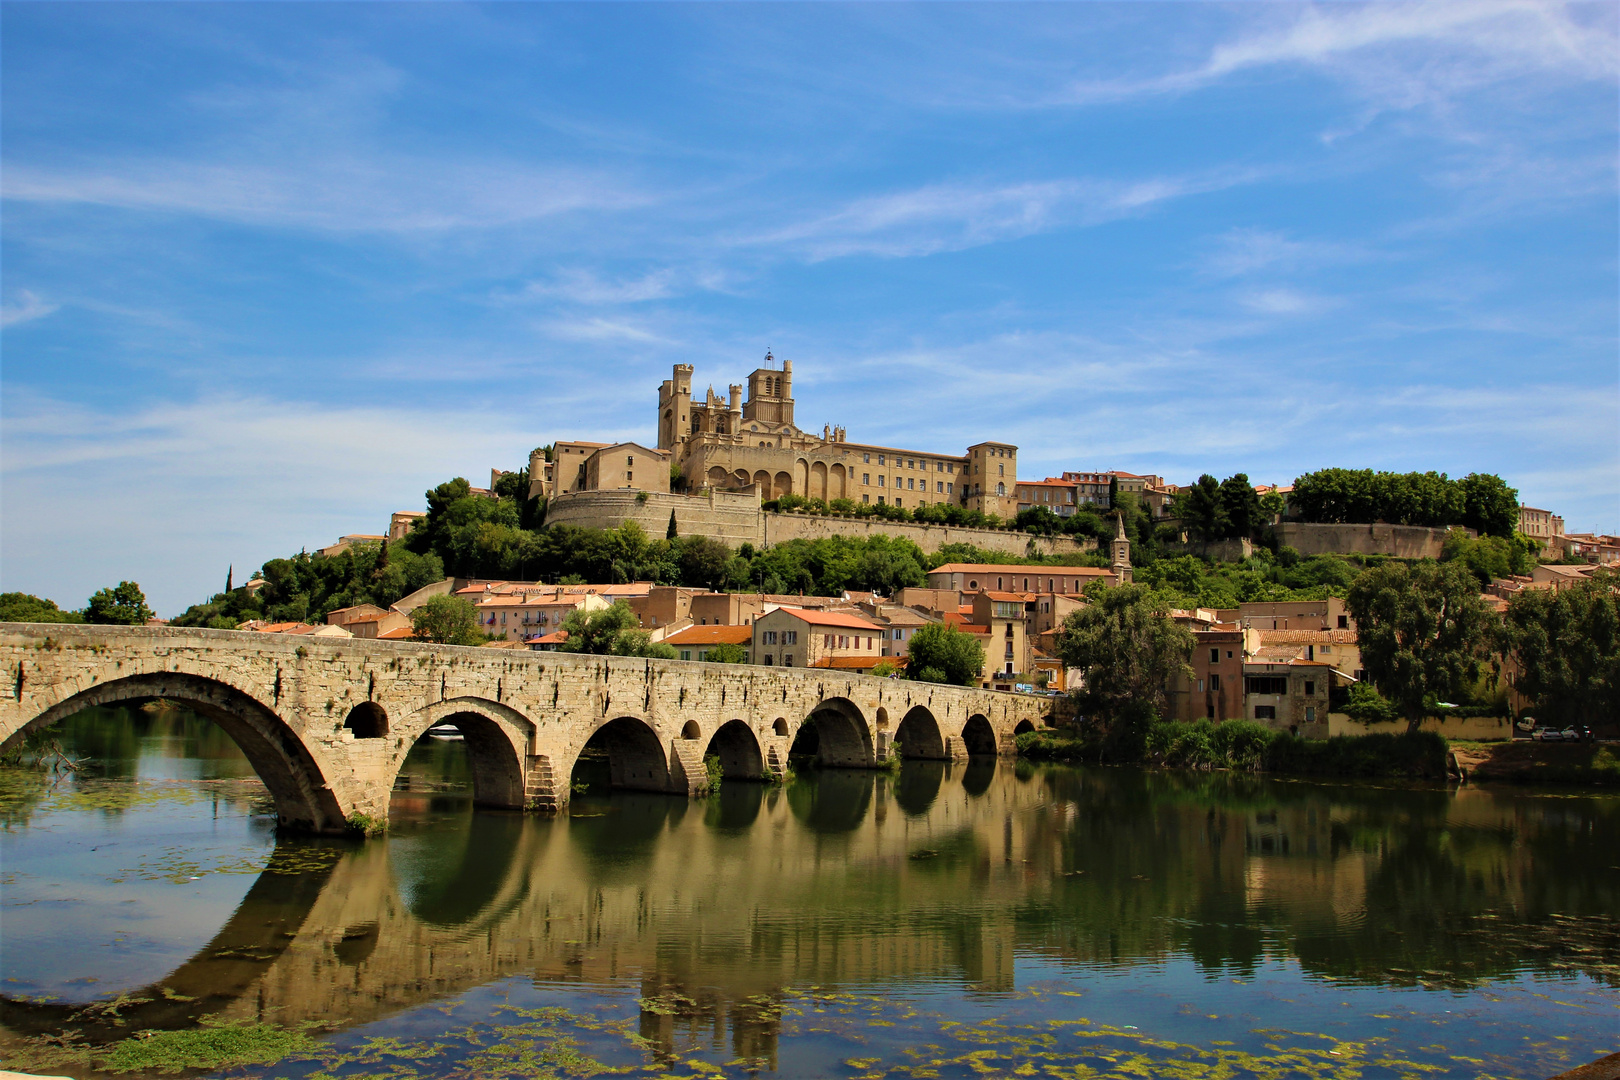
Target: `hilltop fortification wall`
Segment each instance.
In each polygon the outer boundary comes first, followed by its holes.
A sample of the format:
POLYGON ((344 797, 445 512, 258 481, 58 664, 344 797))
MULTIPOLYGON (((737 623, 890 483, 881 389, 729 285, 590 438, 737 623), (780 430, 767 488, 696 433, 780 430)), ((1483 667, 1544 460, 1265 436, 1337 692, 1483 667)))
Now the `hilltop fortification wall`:
POLYGON ((1078 554, 1095 548, 1094 542, 1064 537, 1045 538, 1013 531, 792 513, 765 513, 756 493, 712 491, 692 496, 622 489, 583 491, 556 496, 547 506, 546 524, 564 524, 577 527, 614 528, 633 520, 654 538, 665 535, 672 512, 680 536, 706 535, 735 546, 745 542, 762 547, 793 540, 845 536, 860 538, 880 534, 912 540, 925 551, 936 551, 945 544, 966 543, 1014 557, 1034 553, 1042 555, 1078 554))
POLYGON ((1383 524, 1313 524, 1294 522, 1284 522, 1276 526, 1278 543, 1295 549, 1303 556, 1330 554, 1379 554, 1408 559, 1440 558, 1445 540, 1447 529, 1383 524))

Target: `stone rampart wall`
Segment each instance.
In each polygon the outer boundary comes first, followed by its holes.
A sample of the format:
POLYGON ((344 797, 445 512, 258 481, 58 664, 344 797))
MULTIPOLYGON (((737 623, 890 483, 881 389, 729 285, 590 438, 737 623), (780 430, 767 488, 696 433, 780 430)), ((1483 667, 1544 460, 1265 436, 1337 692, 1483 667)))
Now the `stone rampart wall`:
POLYGON ((1303 556, 1330 554, 1386 555, 1410 559, 1439 558, 1448 529, 1381 524, 1316 524, 1285 522, 1275 526, 1279 545, 1293 547, 1303 556))
POLYGON ((966 543, 991 551, 1017 557, 1028 555, 1033 541, 1036 553, 1043 555, 1080 554, 1094 547, 1094 542, 1081 543, 1067 537, 1040 537, 1023 532, 853 518, 846 518, 790 513, 763 514, 765 538, 768 545, 795 539, 811 540, 834 536, 864 537, 874 535, 887 535, 911 540, 926 552, 932 552, 947 544, 966 543))
POLYGON ((576 527, 615 528, 633 520, 654 538, 664 536, 673 512, 680 536, 706 535, 735 546, 747 542, 761 547, 796 539, 817 539, 834 536, 864 537, 881 534, 914 541, 923 551, 932 552, 947 544, 964 543, 1017 558, 1030 553, 1032 540, 1035 552, 1042 555, 1078 554, 1093 549, 1096 544, 1067 537, 1040 537, 1013 531, 790 513, 765 513, 756 494, 717 491, 695 496, 638 492, 629 489, 579 492, 557 496, 548 504, 546 524, 565 524, 576 527))
MULTIPOLYGON (((1508 717, 1472 717, 1462 718, 1429 716, 1422 721, 1421 730, 1440 734, 1448 739, 1474 740, 1478 741, 1509 740, 1513 737, 1511 721, 1508 717)), ((1409 727, 1405 720, 1363 723, 1343 713, 1330 713, 1328 735, 1333 736, 1359 736, 1373 734, 1404 734, 1409 727)))

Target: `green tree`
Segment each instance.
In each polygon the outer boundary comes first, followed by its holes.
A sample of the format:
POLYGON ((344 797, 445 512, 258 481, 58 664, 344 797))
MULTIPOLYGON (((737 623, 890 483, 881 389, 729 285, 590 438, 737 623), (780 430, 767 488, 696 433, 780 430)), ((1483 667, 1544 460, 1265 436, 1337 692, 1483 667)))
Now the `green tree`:
POLYGON ((706 662, 724 664, 742 664, 747 663, 747 652, 741 645, 728 642, 723 642, 707 649, 703 658, 706 662))
POLYGON ((473 646, 482 644, 488 639, 478 626, 478 616, 475 606, 465 598, 451 595, 439 595, 431 598, 411 612, 413 631, 418 640, 440 644, 473 646))
POLYGON ((1259 496, 1245 473, 1237 473, 1220 483, 1220 497, 1221 507, 1227 523, 1225 536, 1250 540, 1257 534, 1265 522, 1259 496))
POLYGON ((1350 587, 1345 603, 1357 625, 1361 660, 1370 680, 1408 721, 1410 731, 1418 731, 1421 721, 1437 700, 1465 695, 1479 677, 1494 631, 1494 615, 1481 599, 1477 579, 1459 562, 1438 563, 1425 561, 1411 567, 1394 561, 1365 571, 1350 587))
POLYGON ((1546 723, 1600 722, 1610 725, 1620 724, 1620 596, 1613 590, 1620 577, 1600 572, 1600 579, 1565 590, 1524 590, 1509 603, 1502 631, 1503 651, 1516 665, 1515 689, 1534 702, 1537 718, 1546 723))
POLYGON ((626 629, 620 631, 612 641, 610 652, 614 655, 674 660, 678 658, 678 653, 673 647, 662 642, 653 642, 649 632, 638 629, 626 629))
POLYGON ((679 534, 675 512, 672 509, 666 529, 666 540, 673 541, 677 539, 679 534))
POLYGON ((1528 574, 1535 564, 1540 545, 1530 537, 1517 533, 1507 536, 1482 535, 1476 538, 1470 537, 1465 530, 1453 529, 1446 536, 1441 557, 1442 561, 1458 561, 1473 573, 1482 588, 1494 580, 1514 575, 1528 574))
POLYGON ((909 646, 909 668, 921 681, 934 681, 968 686, 976 684, 984 666, 984 649, 975 637, 947 624, 931 624, 915 630, 909 646))
POLYGON ((1163 710, 1172 677, 1192 675, 1188 661, 1195 643, 1191 632, 1174 622, 1146 585, 1127 585, 1118 587, 1094 586, 1086 592, 1091 604, 1067 616, 1058 637, 1058 652, 1067 667, 1083 670, 1085 682, 1084 703, 1088 711, 1110 721, 1124 717, 1133 707, 1163 710))
POLYGON ((85 621, 101 624, 143 625, 155 615, 147 603, 142 591, 137 583, 124 580, 115 587, 99 589, 90 599, 84 614, 85 621))
POLYGON ((1017 513, 1014 523, 1019 530, 1046 535, 1053 535, 1061 531, 1063 524, 1062 520, 1045 506, 1035 506, 1017 513))
POLYGON ((1517 532, 1519 507, 1517 490, 1509 486, 1499 476, 1492 474, 1470 474, 1457 483, 1461 490, 1463 501, 1462 524, 1486 536, 1512 538, 1517 532))
POLYGON ((568 634, 567 640, 561 647, 563 651, 603 655, 614 653, 617 640, 621 634, 637 629, 638 621, 628 604, 621 600, 604 609, 588 612, 582 609, 574 609, 564 620, 563 628, 568 634))
POLYGON ((1204 541, 1213 541, 1225 538, 1229 524, 1223 502, 1220 482, 1211 474, 1202 474, 1197 481, 1179 494, 1176 499, 1176 513, 1183 525, 1197 538, 1204 541))
POLYGON ((85 621, 83 615, 78 612, 61 610, 53 601, 20 592, 0 593, 0 622, 67 623, 77 623, 85 621))

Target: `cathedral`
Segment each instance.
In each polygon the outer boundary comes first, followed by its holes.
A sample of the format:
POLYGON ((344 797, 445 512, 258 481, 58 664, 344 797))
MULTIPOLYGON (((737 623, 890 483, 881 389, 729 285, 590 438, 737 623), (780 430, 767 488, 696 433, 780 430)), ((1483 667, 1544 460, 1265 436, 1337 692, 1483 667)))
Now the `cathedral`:
POLYGON ((818 437, 795 426, 791 360, 777 364, 768 352, 763 366, 750 373, 745 386, 733 383, 724 399, 710 387, 701 398, 693 398, 693 366, 679 363, 659 388, 656 448, 627 443, 556 442, 550 462, 538 451, 531 458, 531 495, 553 496, 577 491, 627 489, 654 492, 756 492, 763 501, 793 494, 810 498, 916 509, 936 504, 952 504, 1010 519, 1016 512, 1016 446, 997 442, 980 442, 955 455, 849 442, 843 427, 825 426, 818 437))

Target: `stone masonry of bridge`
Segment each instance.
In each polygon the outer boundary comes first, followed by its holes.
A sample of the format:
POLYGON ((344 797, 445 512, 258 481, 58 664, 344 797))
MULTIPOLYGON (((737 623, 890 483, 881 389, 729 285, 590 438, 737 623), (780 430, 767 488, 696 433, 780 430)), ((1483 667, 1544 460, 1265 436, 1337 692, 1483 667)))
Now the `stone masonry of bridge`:
POLYGON ((556 811, 569 800, 574 765, 587 746, 607 753, 613 787, 691 795, 707 790, 706 756, 717 756, 728 779, 763 779, 786 769, 789 750, 805 725, 814 725, 818 760, 828 767, 874 768, 898 751, 906 757, 965 760, 971 755, 1011 754, 1015 732, 1045 725, 1048 701, 1028 696, 823 671, 370 641, 299 638, 220 630, 0 623, 0 655, 7 681, 0 699, 0 750, 87 707, 164 697, 208 717, 234 739, 270 791, 283 827, 333 833, 385 819, 395 779, 413 744, 436 724, 454 724, 465 740, 479 804, 556 811))

